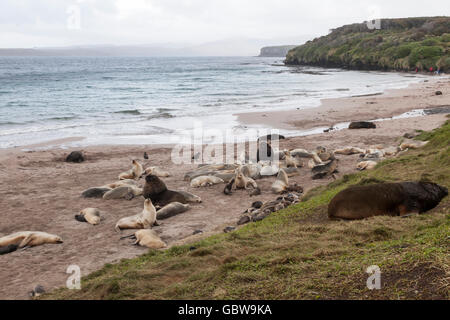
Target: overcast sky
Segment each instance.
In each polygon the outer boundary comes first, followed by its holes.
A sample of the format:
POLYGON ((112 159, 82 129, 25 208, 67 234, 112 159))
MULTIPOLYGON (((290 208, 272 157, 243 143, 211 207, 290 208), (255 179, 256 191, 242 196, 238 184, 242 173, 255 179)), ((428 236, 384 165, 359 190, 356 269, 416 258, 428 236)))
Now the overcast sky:
POLYGON ((129 44, 196 44, 233 38, 267 39, 274 42, 283 42, 326 34, 329 29, 345 24, 364 21, 375 16, 386 17, 433 16, 450 14, 450 0, 444 0, 375 0, 371 1, 329 0, 309 1, 295 0, 0 0, 0 48, 87 45, 112 44, 124 45, 129 44))

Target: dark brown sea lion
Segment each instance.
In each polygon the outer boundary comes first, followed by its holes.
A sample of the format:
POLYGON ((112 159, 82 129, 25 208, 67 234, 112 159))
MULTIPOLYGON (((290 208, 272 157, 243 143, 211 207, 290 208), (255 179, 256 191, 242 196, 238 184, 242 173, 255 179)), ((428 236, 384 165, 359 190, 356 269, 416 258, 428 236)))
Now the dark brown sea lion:
POLYGON ((414 213, 423 213, 437 206, 442 199, 448 195, 448 189, 431 182, 404 182, 400 183, 383 183, 370 185, 349 187, 336 195, 329 204, 328 209, 328 215, 330 219, 347 219, 351 220, 364 218, 381 215, 398 216, 403 216, 414 213))
POLYGON ((145 199, 150 199, 154 205, 158 205, 162 207, 173 202, 179 202, 183 204, 187 203, 186 197, 182 194, 178 192, 174 191, 168 189, 163 181, 158 177, 154 175, 147 175, 145 179, 145 183, 143 191, 143 195, 145 199))
POLYGON ((83 153, 80 151, 73 151, 67 156, 65 161, 68 162, 80 163, 84 161, 85 161, 85 159, 83 153))
POLYGON ((351 122, 349 126, 349 129, 375 129, 376 127, 375 123, 366 121, 358 121, 354 122, 351 122))

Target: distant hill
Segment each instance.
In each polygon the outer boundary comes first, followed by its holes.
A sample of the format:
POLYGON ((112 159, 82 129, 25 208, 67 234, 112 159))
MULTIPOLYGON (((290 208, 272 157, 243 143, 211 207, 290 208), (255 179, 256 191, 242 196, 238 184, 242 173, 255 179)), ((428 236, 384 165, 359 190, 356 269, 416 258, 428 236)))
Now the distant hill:
POLYGON ((381 29, 369 29, 366 23, 351 24, 335 29, 328 35, 315 39, 293 49, 288 52, 285 63, 289 65, 308 65, 354 69, 377 70, 400 70, 404 71, 417 69, 428 70, 431 66, 450 73, 450 17, 423 17, 419 18, 389 19, 381 19, 381 29))
POLYGON ((287 55, 288 51, 296 47, 295 45, 286 45, 282 46, 272 46, 264 47, 261 49, 259 57, 284 57, 287 55))

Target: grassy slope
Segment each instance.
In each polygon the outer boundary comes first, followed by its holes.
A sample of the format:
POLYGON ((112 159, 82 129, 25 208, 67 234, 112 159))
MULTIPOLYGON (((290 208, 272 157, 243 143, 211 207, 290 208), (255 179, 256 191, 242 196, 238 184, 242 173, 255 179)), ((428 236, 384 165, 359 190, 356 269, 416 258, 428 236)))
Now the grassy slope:
POLYGON ((335 29, 328 35, 315 39, 289 51, 286 60, 287 64, 313 65, 327 67, 340 67, 354 69, 385 70, 413 70, 417 67, 421 70, 427 70, 431 67, 439 67, 446 72, 450 72, 450 17, 430 18, 382 19, 382 30, 369 30, 365 24, 354 24, 335 29))
POLYGON ((445 198, 437 208, 426 214, 409 218, 389 217, 375 217, 363 221, 343 222, 328 221, 326 217, 327 203, 336 193, 352 184, 371 183, 378 181, 400 181, 427 178, 450 188, 450 121, 443 127, 431 133, 422 133, 420 139, 430 139, 430 143, 421 150, 410 151, 404 156, 382 162, 374 171, 350 175, 327 186, 316 189, 309 193, 306 201, 273 214, 263 221, 247 225, 235 232, 213 236, 194 244, 196 250, 190 250, 190 245, 174 247, 166 251, 150 251, 141 257, 106 266, 102 269, 82 279, 82 291, 60 289, 43 297, 49 299, 334 299, 338 298, 361 299, 449 298, 450 278, 449 232, 450 228, 450 198, 445 198), (364 273, 367 267, 375 264, 382 268, 382 290, 369 291, 365 285, 368 275, 364 273))

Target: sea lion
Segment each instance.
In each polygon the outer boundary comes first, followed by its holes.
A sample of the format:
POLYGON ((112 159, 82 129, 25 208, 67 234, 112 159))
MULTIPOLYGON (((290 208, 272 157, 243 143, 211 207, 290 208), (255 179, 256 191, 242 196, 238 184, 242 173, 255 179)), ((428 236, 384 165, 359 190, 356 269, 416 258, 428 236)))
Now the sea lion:
POLYGON ((143 166, 137 161, 136 160, 132 160, 132 169, 129 170, 120 174, 118 178, 120 179, 118 180, 131 179, 139 180, 142 175, 144 172, 143 166))
POLYGON ((163 208, 157 211, 157 217, 156 215, 157 220, 163 220, 171 217, 185 212, 189 210, 190 208, 191 207, 187 204, 183 204, 178 202, 173 202, 163 207, 163 208))
POLYGON ((317 165, 311 169, 313 174, 312 179, 314 180, 321 179, 325 177, 330 176, 337 171, 337 168, 338 160, 336 159, 332 160, 331 160, 326 163, 318 165, 317 165))
POLYGON ((346 148, 337 149, 333 152, 336 154, 347 155, 360 154, 365 153, 365 150, 357 147, 344 147, 346 148))
POLYGON ((263 164, 260 170, 260 175, 261 177, 265 177, 277 175, 279 171, 279 167, 277 165, 263 164))
POLYGON ((202 199, 198 196, 185 191, 178 191, 179 194, 183 195, 186 201, 186 202, 191 203, 201 203, 202 201, 202 199))
POLYGON ((316 153, 323 163, 324 162, 331 160, 334 160, 335 158, 334 152, 330 151, 329 151, 324 147, 317 147, 316 149, 316 153))
POLYGON ((400 150, 402 151, 408 149, 417 149, 424 146, 429 142, 427 141, 423 141, 407 140, 400 145, 400 150))
POLYGON ((84 198, 102 198, 105 193, 113 189, 105 187, 93 187, 95 188, 90 188, 86 190, 83 191, 81 195, 84 198))
POLYGON ((316 164, 322 164, 323 162, 320 158, 316 152, 310 152, 304 149, 293 149, 295 150, 291 150, 290 153, 292 157, 303 158, 308 158, 313 159, 316 164))
POLYGON ((164 206, 172 202, 179 202, 184 204, 188 203, 184 195, 176 191, 168 190, 165 184, 159 177, 152 175, 147 175, 145 178, 145 183, 143 191, 144 198, 153 200, 152 201, 155 205, 164 206))
POLYGON ((377 163, 378 162, 372 161, 362 161, 357 164, 357 170, 363 171, 361 170, 372 170, 376 167, 377 163))
POLYGON ((144 208, 142 212, 136 215, 128 217, 123 218, 118 221, 114 229, 118 232, 122 229, 146 229, 150 228, 155 224, 156 220, 156 210, 150 199, 146 199, 144 202, 144 208))
POLYGON ((136 231, 133 235, 124 237, 122 239, 126 238, 130 238, 135 240, 134 245, 138 245, 146 247, 153 249, 158 249, 166 247, 166 245, 157 234, 154 230, 148 229, 143 229, 145 230, 140 230, 136 231))
POLYGON ((151 174, 155 175, 159 177, 170 177, 170 173, 161 169, 157 167, 149 167, 145 169, 145 173, 146 175, 151 174))
POLYGON ((80 211, 80 214, 76 215, 75 218, 78 221, 82 222, 86 222, 90 224, 95 225, 99 224, 102 219, 100 210, 99 210, 95 208, 87 208, 80 211))
POLYGON ((56 235, 51 234, 43 232, 33 231, 22 231, 24 232, 19 232, 0 238, 0 248, 5 247, 11 245, 16 245, 20 248, 37 246, 45 244, 56 244, 63 243, 62 238, 56 235))
POLYGON ((80 151, 73 151, 67 156, 65 161, 68 162, 80 163, 85 161, 85 159, 83 153, 80 151))
POLYGON ((261 161, 272 161, 272 156, 274 153, 270 143, 270 140, 266 141, 268 142, 264 141, 258 143, 257 156, 257 163, 261 161))
POLYGON ((6 246, 0 246, 0 255, 2 255, 10 253, 16 251, 18 249, 18 245, 16 244, 10 244, 6 246))
POLYGON ((298 166, 302 166, 302 164, 295 158, 294 158, 288 150, 285 150, 284 152, 286 165, 288 169, 289 168, 292 167, 297 168, 298 166))
POLYGON ((144 189, 133 186, 128 185, 130 186, 124 186, 118 187, 107 192, 103 195, 103 199, 107 200, 118 199, 125 199, 130 200, 134 198, 143 194, 143 190, 144 189))
POLYGON ((192 180, 190 186, 196 188, 210 186, 217 184, 224 183, 224 182, 225 181, 220 178, 213 176, 201 176, 192 180))
POLYGON ((253 179, 257 179, 261 178, 261 174, 260 173, 262 166, 261 164, 246 164, 241 167, 241 172, 248 177, 253 179))
POLYGON ((361 219, 379 215, 402 216, 414 213, 423 213, 437 206, 442 199, 448 195, 448 189, 431 182, 402 182, 400 183, 382 183, 370 185, 358 186, 353 186, 346 189, 337 194, 330 202, 328 208, 328 215, 330 219, 361 219))
POLYGON ((287 188, 289 184, 288 179, 288 177, 286 173, 283 169, 280 169, 276 180, 272 185, 271 188, 272 192, 278 194, 286 191, 287 188))
POLYGON ((351 122, 348 128, 349 129, 376 129, 376 127, 375 123, 367 121, 357 121, 355 122, 351 122))
POLYGON ((235 182, 235 178, 233 178, 225 187, 223 192, 224 192, 225 195, 231 195, 232 193, 232 189, 235 182))
POLYGON ((249 189, 249 185, 250 185, 255 189, 259 188, 258 187, 256 183, 252 178, 248 177, 242 172, 242 168, 236 170, 236 175, 234 179, 235 180, 234 183, 233 188, 236 189, 249 189))
POLYGON ((120 180, 103 186, 99 188, 107 188, 114 189, 119 187, 128 186, 137 186, 137 182, 136 180, 128 179, 123 179, 125 180, 120 180))

